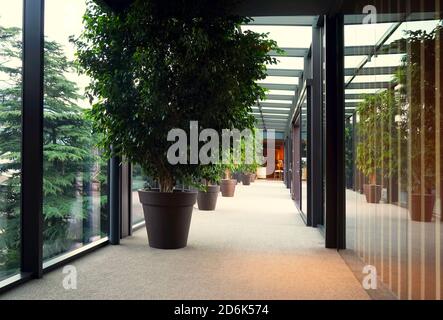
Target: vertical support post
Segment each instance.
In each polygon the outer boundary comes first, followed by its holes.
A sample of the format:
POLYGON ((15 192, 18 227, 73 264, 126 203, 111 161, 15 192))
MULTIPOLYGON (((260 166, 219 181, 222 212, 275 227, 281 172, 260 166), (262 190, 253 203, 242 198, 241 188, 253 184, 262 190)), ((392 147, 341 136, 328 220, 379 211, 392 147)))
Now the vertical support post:
POLYGON ((109 209, 110 219, 109 242, 113 245, 117 245, 120 244, 121 232, 121 218, 120 214, 121 210, 120 201, 120 158, 113 156, 110 161, 110 173, 109 177, 110 181, 110 191, 109 198, 110 205, 109 209))
POLYGON ((21 185, 21 272, 30 274, 33 278, 41 278, 43 262, 43 93, 44 33, 44 0, 24 0, 23 42, 23 76, 22 103, 22 128, 21 185))
POLYGON ((306 154, 307 162, 307 182, 306 180, 307 186, 306 191, 307 193, 305 198, 307 202, 306 206, 307 208, 306 216, 308 217, 306 222, 307 226, 313 226, 312 207, 312 198, 313 196, 311 191, 312 187, 311 171, 312 169, 313 159, 311 155, 313 146, 312 145, 311 135, 312 127, 311 115, 312 95, 312 79, 307 79, 306 95, 307 99, 307 114, 306 118, 307 124, 307 156, 306 154))
POLYGON ((123 162, 120 167, 121 187, 120 186, 121 194, 120 192, 121 210, 121 238, 124 238, 130 235, 132 227, 130 216, 130 199, 131 195, 130 188, 130 164, 126 162, 123 162))
POLYGON ((132 207, 133 209, 132 186, 132 175, 133 165, 130 163, 128 163, 128 209, 129 225, 129 229, 128 236, 131 236, 133 232, 132 228, 133 224, 133 212, 132 207))
POLYGON ((344 142, 344 20, 342 14, 327 15, 325 19, 326 35, 326 134, 325 176, 326 174, 325 207, 326 211, 325 232, 326 248, 345 248, 345 189, 344 142))
POLYGON ((311 147, 310 151, 311 159, 316 159, 311 163, 310 174, 311 183, 310 187, 311 199, 312 227, 316 227, 322 224, 323 208, 323 174, 322 151, 322 101, 323 97, 322 88, 322 76, 323 72, 322 55, 322 33, 321 27, 314 25, 313 27, 312 52, 312 86, 311 91, 312 95, 310 107, 311 113, 310 111, 311 124, 310 137, 311 147))

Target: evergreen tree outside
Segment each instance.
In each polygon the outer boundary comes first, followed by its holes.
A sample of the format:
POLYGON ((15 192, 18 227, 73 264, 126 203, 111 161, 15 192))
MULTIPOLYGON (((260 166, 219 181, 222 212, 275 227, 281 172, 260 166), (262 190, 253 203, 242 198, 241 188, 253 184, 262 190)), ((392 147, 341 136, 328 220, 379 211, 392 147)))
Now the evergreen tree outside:
MULTIPOLYGON (((96 140, 92 133, 92 125, 87 116, 87 110, 77 105, 84 97, 80 95, 76 83, 67 79, 66 75, 74 71, 74 65, 66 57, 61 45, 46 38, 44 60, 44 130, 43 134, 44 174, 43 190, 44 238, 44 259, 48 259, 101 237, 107 233, 106 202, 106 166, 95 146, 96 140)), ((0 279, 6 277, 10 271, 19 269, 20 241, 20 175, 21 129, 21 64, 0 63, 0 74, 6 75, 8 82, 0 87, 0 174, 6 178, 1 184, 0 219, 0 279)), ((0 28, 0 61, 21 60, 21 49, 20 28, 0 28)))
POLYGON ((20 65, 22 48, 19 40, 21 33, 20 29, 12 27, 8 28, 0 26, 0 280, 18 271, 20 262, 20 169, 21 131, 21 69, 20 65))

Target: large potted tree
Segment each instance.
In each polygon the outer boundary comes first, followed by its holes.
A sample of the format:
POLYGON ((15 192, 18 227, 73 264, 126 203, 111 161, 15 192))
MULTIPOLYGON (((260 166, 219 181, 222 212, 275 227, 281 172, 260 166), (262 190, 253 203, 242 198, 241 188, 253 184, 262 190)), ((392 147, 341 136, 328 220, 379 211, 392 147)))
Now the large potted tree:
MULTIPOLYGON (((408 159, 410 171, 409 186, 410 193, 409 200, 409 210, 412 221, 431 222, 435 203, 436 176, 436 107, 442 103, 442 97, 437 97, 436 71, 438 72, 436 64, 437 58, 436 36, 441 37, 442 26, 438 26, 437 28, 429 32, 422 30, 408 31, 405 38, 396 43, 404 46, 408 54, 404 57, 402 66, 398 73, 402 89, 403 105, 407 106, 408 132, 410 151, 408 159), (436 99, 440 100, 438 105, 436 99)), ((443 50, 438 46, 440 55, 443 50)))
POLYGON ((96 131, 104 133, 100 145, 108 156, 122 156, 132 163, 138 163, 148 175, 157 180, 160 188, 156 190, 139 190, 140 200, 143 205, 150 247, 172 249, 186 246, 193 206, 198 193, 190 191, 184 192, 174 187, 178 183, 191 183, 200 177, 201 166, 198 162, 188 163, 191 151, 189 147, 178 152, 178 163, 171 162, 167 155, 172 143, 167 137, 173 128, 188 129, 191 121, 198 121, 199 129, 211 128, 219 132, 225 128, 252 128, 255 121, 250 112, 257 98, 264 98, 266 92, 255 82, 266 77, 266 64, 276 63, 275 59, 268 55, 269 51, 277 49, 275 41, 267 40, 266 35, 248 31, 242 32, 240 25, 247 23, 252 19, 230 14, 231 10, 225 1, 136 0, 125 10, 119 13, 113 13, 91 2, 84 17, 85 31, 76 41, 78 62, 92 79, 88 92, 95 101, 90 114, 96 131))

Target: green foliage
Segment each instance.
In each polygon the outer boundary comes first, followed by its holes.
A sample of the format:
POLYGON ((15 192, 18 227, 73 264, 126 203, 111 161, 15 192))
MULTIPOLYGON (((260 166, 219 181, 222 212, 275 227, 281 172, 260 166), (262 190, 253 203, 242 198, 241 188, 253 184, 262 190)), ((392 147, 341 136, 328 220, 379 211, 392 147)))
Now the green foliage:
POLYGON ((364 100, 357 106, 357 112, 359 119, 357 126, 359 140, 358 138, 356 161, 357 168, 367 176, 373 179, 376 174, 380 173, 385 177, 391 176, 397 169, 398 162, 397 159, 397 149, 395 145, 397 142, 395 117, 398 111, 398 107, 393 90, 390 89, 371 95, 364 96, 364 100))
MULTIPOLYGON (((410 168, 410 177, 409 184, 413 193, 420 193, 424 190, 428 194, 436 187, 436 176, 435 172, 436 160, 436 135, 437 127, 435 119, 438 106, 437 99, 441 99, 438 103, 442 105, 442 97, 437 97, 436 72, 440 72, 436 63, 443 53, 441 47, 436 44, 441 40, 443 27, 439 24, 435 29, 429 32, 422 30, 407 31, 404 38, 392 43, 391 47, 406 50, 408 54, 404 56, 401 67, 396 71, 396 78, 399 85, 399 114, 401 118, 399 125, 401 149, 409 152, 404 151, 402 157, 403 161, 402 168, 410 168)), ((402 176, 402 184, 406 186, 408 174, 407 169, 403 169, 402 176)))
POLYGON ((253 127, 255 120, 250 113, 257 98, 265 98, 265 90, 255 82, 266 77, 266 64, 276 63, 276 59, 269 56, 269 50, 278 50, 275 42, 267 39, 267 35, 251 32, 241 32, 240 25, 249 22, 249 18, 231 15, 225 1, 210 1, 206 0, 190 1, 180 0, 164 1, 154 0, 146 1, 136 0, 125 12, 116 14, 108 12, 91 2, 84 17, 85 32, 76 41, 78 63, 93 80, 89 87, 90 97, 99 97, 90 114, 96 131, 103 133, 100 145, 105 150, 110 150, 107 155, 117 154, 124 156, 131 162, 140 164, 146 173, 159 181, 162 192, 171 192, 176 181, 194 180, 200 178, 200 167, 196 165, 170 165, 167 159, 167 151, 171 143, 167 141, 167 133, 174 128, 189 128, 189 121, 198 121, 201 128, 213 128, 221 134, 222 129, 236 128, 240 130, 253 127))
MULTIPOLYGON (((76 241, 83 241, 70 237, 68 227, 75 220, 80 221, 88 216, 92 210, 88 207, 92 202, 91 186, 106 183, 106 173, 99 169, 107 165, 98 157, 98 153, 94 151, 96 142, 92 135, 92 121, 85 119, 85 111, 76 103, 81 97, 74 82, 67 79, 65 75, 73 70, 74 65, 65 56, 62 48, 57 42, 46 40, 44 47, 44 121, 43 144, 44 176, 43 191, 44 201, 43 205, 44 223, 44 257, 48 258, 65 251, 76 241), (76 202, 82 196, 83 208, 76 208, 76 202)), ((21 152, 21 93, 22 79, 21 58, 22 46, 19 28, 0 28, 0 74, 6 75, 5 85, 0 86, 0 172, 9 178, 1 185, 0 218, 0 269, 8 270, 18 266, 20 247, 20 186, 21 152)), ((102 205, 106 205, 106 199, 102 199, 102 205)))
POLYGON ((345 167, 346 179, 347 187, 349 187, 352 183, 353 178, 354 174, 354 169, 353 148, 354 130, 352 122, 350 122, 350 119, 346 119, 345 132, 345 167))
POLYGON ((197 188, 203 191, 207 191, 206 190, 209 185, 219 184, 225 169, 225 166, 221 164, 208 164, 210 165, 206 165, 202 166, 200 171, 199 176, 202 180, 202 183, 198 183, 196 184, 197 188))
POLYGON ((257 161, 256 152, 256 144, 259 143, 255 140, 257 139, 256 134, 256 130, 255 127, 252 131, 251 141, 247 141, 247 139, 241 139, 241 162, 237 169, 240 173, 247 174, 251 174, 255 173, 259 165, 257 161))

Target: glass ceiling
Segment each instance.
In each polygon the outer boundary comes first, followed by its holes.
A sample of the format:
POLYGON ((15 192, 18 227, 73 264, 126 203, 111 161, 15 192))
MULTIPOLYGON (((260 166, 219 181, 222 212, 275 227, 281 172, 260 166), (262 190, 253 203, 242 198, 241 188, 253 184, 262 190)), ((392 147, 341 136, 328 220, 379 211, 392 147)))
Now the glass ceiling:
MULTIPOLYGON (((392 20, 396 22, 373 24, 366 25, 360 24, 346 24, 346 21, 352 21, 353 16, 345 16, 345 53, 348 47, 347 53, 352 55, 345 56, 345 68, 349 69, 345 77, 345 107, 347 113, 352 113, 357 106, 362 94, 371 94, 384 90, 393 83, 395 71, 401 64, 406 52, 402 52, 392 47, 394 42, 406 37, 406 32, 411 31, 424 30, 429 33, 439 24, 439 20, 427 20, 398 22, 393 19, 392 20), (374 56, 368 49, 379 48, 374 56), (354 69, 362 67, 358 72, 354 69)), ((412 15, 405 19, 408 20, 412 15)))
POLYGON ((273 65, 268 65, 268 77, 258 82, 268 89, 266 100, 257 102, 259 105, 254 106, 252 114, 256 117, 259 128, 265 129, 273 129, 284 132, 287 126, 289 116, 292 108, 296 102, 296 90, 302 74, 304 66, 304 56, 311 45, 312 39, 312 23, 315 17, 301 16, 299 17, 261 17, 255 18, 251 24, 242 26, 242 31, 249 30, 260 33, 268 33, 270 38, 276 41, 279 47, 285 50, 285 54, 277 57, 278 63, 273 65))
MULTIPOLYGON (((406 30, 421 30, 432 31, 439 22, 435 20, 398 22, 399 14, 383 15, 383 22, 376 24, 364 24, 360 22, 363 17, 356 15, 345 15, 345 102, 346 112, 352 112, 360 101, 362 94, 373 94, 388 87, 393 80, 396 68, 401 65, 405 53, 389 47, 394 41, 404 38, 406 30), (378 51, 374 54, 376 47, 378 51)), ((256 118, 259 128, 266 129, 272 129, 285 132, 289 124, 289 119, 299 97, 297 95, 304 67, 304 57, 311 45, 312 39, 312 21, 316 20, 314 16, 286 17, 257 17, 248 25, 242 26, 242 30, 249 30, 262 33, 268 33, 270 38, 276 41, 278 46, 287 52, 282 56, 277 56, 278 64, 268 66, 269 77, 257 82, 268 89, 266 100, 260 101, 253 108, 253 114, 256 118)))

